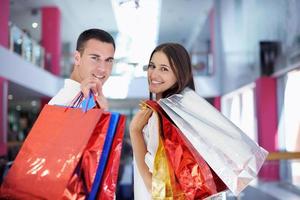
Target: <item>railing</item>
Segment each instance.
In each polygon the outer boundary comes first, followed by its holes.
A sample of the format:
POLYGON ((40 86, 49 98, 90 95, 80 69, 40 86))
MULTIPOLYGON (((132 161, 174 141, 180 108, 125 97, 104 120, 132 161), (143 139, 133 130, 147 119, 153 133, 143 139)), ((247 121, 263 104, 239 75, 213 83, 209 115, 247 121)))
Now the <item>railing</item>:
POLYGON ((273 152, 269 153, 269 154, 267 158, 267 160, 287 160, 300 159, 300 152, 273 152))
POLYGON ((18 54, 26 60, 39 67, 44 68, 45 51, 43 47, 41 46, 34 40, 25 32, 23 31, 15 25, 14 24, 10 24, 10 50, 18 54))

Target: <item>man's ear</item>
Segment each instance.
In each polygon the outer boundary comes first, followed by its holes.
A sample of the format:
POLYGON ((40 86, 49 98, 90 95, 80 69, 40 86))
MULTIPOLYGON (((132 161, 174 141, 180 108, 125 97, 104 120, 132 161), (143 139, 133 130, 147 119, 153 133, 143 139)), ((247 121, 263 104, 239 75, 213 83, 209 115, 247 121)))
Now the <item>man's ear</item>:
POLYGON ((76 50, 74 54, 74 61, 75 67, 79 65, 80 64, 81 56, 80 52, 76 50))

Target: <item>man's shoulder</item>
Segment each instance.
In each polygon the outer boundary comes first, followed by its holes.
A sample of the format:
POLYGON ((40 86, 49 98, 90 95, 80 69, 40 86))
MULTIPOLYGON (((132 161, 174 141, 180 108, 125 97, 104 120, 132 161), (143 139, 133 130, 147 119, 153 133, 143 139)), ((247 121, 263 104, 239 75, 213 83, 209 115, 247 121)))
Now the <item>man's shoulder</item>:
POLYGON ((63 105, 65 106, 69 104, 81 90, 80 87, 80 83, 71 79, 65 79, 63 88, 61 88, 58 92, 48 103, 48 104, 53 105, 63 105))
POLYGON ((80 90, 80 83, 72 79, 68 78, 69 79, 65 79, 64 82, 64 88, 74 88, 78 89, 79 88, 80 90))

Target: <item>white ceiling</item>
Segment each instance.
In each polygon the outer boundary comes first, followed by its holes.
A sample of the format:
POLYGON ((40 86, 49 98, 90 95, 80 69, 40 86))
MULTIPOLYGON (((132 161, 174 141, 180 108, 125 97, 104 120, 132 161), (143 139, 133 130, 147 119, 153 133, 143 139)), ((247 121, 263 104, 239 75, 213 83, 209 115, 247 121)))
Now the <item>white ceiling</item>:
MULTIPOLYGON (((118 31, 117 25, 114 14, 111 0, 39 0, 11 0, 11 21, 17 24, 20 28, 28 30, 33 38, 40 41, 40 29, 33 29, 30 24, 35 21, 40 22, 40 14, 39 9, 44 6, 58 6, 61 12, 62 20, 61 28, 62 30, 62 38, 63 42, 70 42, 72 48, 75 48, 75 43, 78 36, 84 29, 95 27, 101 28, 112 33, 117 33, 118 31)), ((214 0, 157 0, 161 2, 158 43, 171 41, 183 44, 189 49, 189 44, 194 42, 195 38, 201 30, 207 17, 208 13, 212 6, 214 0)), ((125 2, 134 1, 135 0, 112 0, 120 3, 125 2)), ((147 26, 147 22, 145 22, 145 26, 147 26)))
POLYGON ((196 38, 195 38, 205 26, 204 25, 207 18, 209 12, 213 5, 213 0, 162 0, 161 14, 159 30, 159 43, 171 41, 180 43, 186 46, 186 48, 190 48, 189 43, 193 43, 196 38))

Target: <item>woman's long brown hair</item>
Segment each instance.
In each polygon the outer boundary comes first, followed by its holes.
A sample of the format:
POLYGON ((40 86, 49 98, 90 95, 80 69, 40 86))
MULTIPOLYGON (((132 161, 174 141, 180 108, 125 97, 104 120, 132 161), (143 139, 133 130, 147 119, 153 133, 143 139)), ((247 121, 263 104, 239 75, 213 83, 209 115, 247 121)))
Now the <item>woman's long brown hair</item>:
MULTIPOLYGON (((191 62, 190 57, 186 49, 181 45, 177 43, 163 43, 155 48, 151 54, 149 64, 152 58, 152 57, 155 52, 163 52, 167 57, 173 71, 176 77, 177 81, 172 87, 162 93, 162 98, 170 97, 168 96, 182 92, 186 87, 188 87, 193 90, 195 90, 194 82, 192 72, 191 62)), ((153 97, 151 91, 150 93, 150 100, 153 97)))

